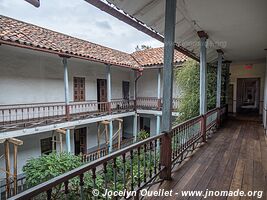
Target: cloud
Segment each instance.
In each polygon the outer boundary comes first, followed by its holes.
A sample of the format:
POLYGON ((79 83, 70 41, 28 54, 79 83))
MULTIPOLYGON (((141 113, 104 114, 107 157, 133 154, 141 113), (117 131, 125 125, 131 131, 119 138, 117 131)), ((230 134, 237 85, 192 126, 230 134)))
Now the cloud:
POLYGON ((108 30, 112 29, 111 25, 106 21, 96 21, 95 24, 97 27, 104 29, 108 29, 108 30))
POLYGON ((123 51, 128 52, 133 52, 136 45, 145 44, 154 47, 162 46, 162 43, 161 43, 147 35, 122 22, 82 0, 75 1, 71 0, 41 0, 41 4, 40 8, 36 8, 22 0, 0 0, 0 14, 43 27, 59 32, 63 33, 99 44, 123 51))

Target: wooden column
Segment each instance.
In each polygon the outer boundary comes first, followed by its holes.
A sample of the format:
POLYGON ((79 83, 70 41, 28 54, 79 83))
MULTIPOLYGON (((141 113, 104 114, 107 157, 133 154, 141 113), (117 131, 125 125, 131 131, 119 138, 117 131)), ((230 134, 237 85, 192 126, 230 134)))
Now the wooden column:
POLYGON ((207 70, 206 51, 206 41, 208 37, 208 36, 204 31, 200 31, 199 30, 198 35, 200 38, 200 106, 199 111, 201 116, 202 114, 202 133, 203 141, 206 142, 206 121, 207 103, 207 70))
MULTIPOLYGON (((63 60, 62 60, 64 68, 64 80, 65 102, 66 112, 66 116, 67 120, 70 120, 70 115, 69 104, 70 100, 69 93, 69 88, 68 71, 67 58, 65 57, 63 57, 63 60)), ((71 152, 70 135, 70 130, 68 127, 66 130, 66 142, 67 152, 69 153, 71 152)))
POLYGON ((13 165, 14 169, 13 175, 14 177, 14 193, 16 196, 17 192, 17 151, 18 147, 17 144, 14 144, 13 147, 14 153, 13 151, 14 155, 13 162, 14 162, 13 164, 14 166, 13 165))
POLYGON ((263 111, 263 124, 266 131, 267 127, 267 49, 265 49, 266 51, 266 64, 265 71, 266 69, 265 73, 265 77, 264 92, 264 96, 263 111))
POLYGON ((111 101, 112 95, 112 91, 111 87, 112 89, 111 82, 111 65, 107 64, 106 66, 106 70, 107 86, 107 93, 108 109, 108 110, 111 115, 111 101))
POLYGON ((223 51, 220 49, 217 50, 218 55, 218 59, 217 72, 217 81, 216 98, 216 106, 218 110, 217 113, 217 127, 221 126, 220 125, 220 120, 221 122, 220 115, 221 99, 221 84, 222 80, 221 82, 222 76, 222 61, 223 51))
POLYGON ((157 94, 158 106, 158 110, 162 109, 161 108, 161 70, 159 67, 157 77, 157 94))
POLYGON ((173 77, 173 69, 174 47, 175 35, 176 13, 176 0, 166 0, 165 9, 165 29, 164 40, 164 57, 163 80, 163 99, 162 122, 162 130, 166 132, 166 135, 161 146, 161 165, 165 167, 165 170, 159 175, 163 179, 171 179, 171 157, 172 153, 171 140, 170 132, 172 128, 172 99, 173 77))
POLYGON ((5 150, 5 154, 6 170, 6 197, 9 197, 10 191, 10 174, 11 176, 10 167, 10 155, 9 146, 9 142, 7 139, 4 143, 5 150))

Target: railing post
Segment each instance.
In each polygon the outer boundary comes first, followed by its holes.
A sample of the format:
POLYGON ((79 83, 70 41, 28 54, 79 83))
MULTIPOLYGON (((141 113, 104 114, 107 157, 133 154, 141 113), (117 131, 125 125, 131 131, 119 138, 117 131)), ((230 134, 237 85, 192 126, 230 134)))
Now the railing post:
POLYGON ((70 119, 70 106, 66 104, 65 106, 65 110, 66 120, 69 121, 70 119))
POLYGON ((203 142, 206 142, 207 141, 206 132, 206 118, 207 118, 206 114, 205 114, 201 116, 201 132, 203 140, 203 142))
POLYGON ((217 108, 217 128, 219 128, 221 124, 221 108, 217 108))
POLYGON ((160 178, 166 180, 171 180, 171 168, 172 160, 171 162, 172 152, 171 135, 171 133, 169 132, 165 132, 164 136, 162 138, 160 149, 160 162, 162 167, 164 167, 164 169, 160 174, 160 178))

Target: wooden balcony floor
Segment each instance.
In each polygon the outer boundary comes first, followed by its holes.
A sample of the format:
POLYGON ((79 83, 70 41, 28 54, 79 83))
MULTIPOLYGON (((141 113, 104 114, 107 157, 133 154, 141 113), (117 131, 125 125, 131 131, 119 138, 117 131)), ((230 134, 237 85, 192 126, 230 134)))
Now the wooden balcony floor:
MULTIPOLYGON (((202 147, 189 159, 181 166, 174 168, 172 175, 173 180, 164 182, 153 186, 150 190, 157 190, 162 189, 169 190, 173 190, 173 193, 188 190, 206 191, 207 189, 210 191, 233 191, 238 189, 246 192, 251 190, 256 191, 263 191, 263 197, 260 199, 267 199, 267 139, 264 135, 264 131, 262 125, 258 122, 241 121, 231 120, 224 125, 224 127, 214 134, 212 139, 208 140, 208 143, 202 147)), ((149 199, 205 199, 202 197, 183 197, 180 195, 174 195, 171 197, 154 197, 149 199)), ((208 199, 257 199, 257 197, 209 197, 208 199)))

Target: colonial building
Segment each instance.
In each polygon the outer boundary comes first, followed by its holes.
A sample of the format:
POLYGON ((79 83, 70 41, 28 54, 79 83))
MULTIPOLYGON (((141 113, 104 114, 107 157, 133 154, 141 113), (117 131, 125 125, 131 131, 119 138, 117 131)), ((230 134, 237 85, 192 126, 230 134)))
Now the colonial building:
MULTIPOLYGON (((140 130, 146 130, 151 136, 160 133, 161 121, 162 74, 163 58, 163 48, 150 49, 129 54, 33 25, 0 15, 1 30, 0 35, 0 61, 0 139, 15 138, 23 141, 23 145, 19 146, 17 155, 18 169, 18 174, 22 174, 22 167, 29 159, 54 150, 59 151, 64 150, 77 154, 87 154, 92 159, 99 157, 98 150, 102 150, 101 155, 117 149, 118 142, 123 147, 136 140, 137 135, 140 130), (65 134, 58 132, 64 130, 65 134), (113 140, 109 140, 112 136, 113 140)), ((173 116, 178 114, 174 111, 178 104, 179 90, 174 83, 173 96, 173 116)), ((178 66, 188 58, 176 50, 175 55, 175 66, 178 66)), ((5 170, 5 159, 1 158, 0 163, 0 168, 5 170)), ((5 151, 3 142, 0 146, 1 156, 5 151)), ((5 172, 1 170, 1 178, 5 178, 5 172)), ((13 149, 10 153, 10 160, 13 160, 13 149)), ((9 168, 13 169, 13 161, 9 168)))

